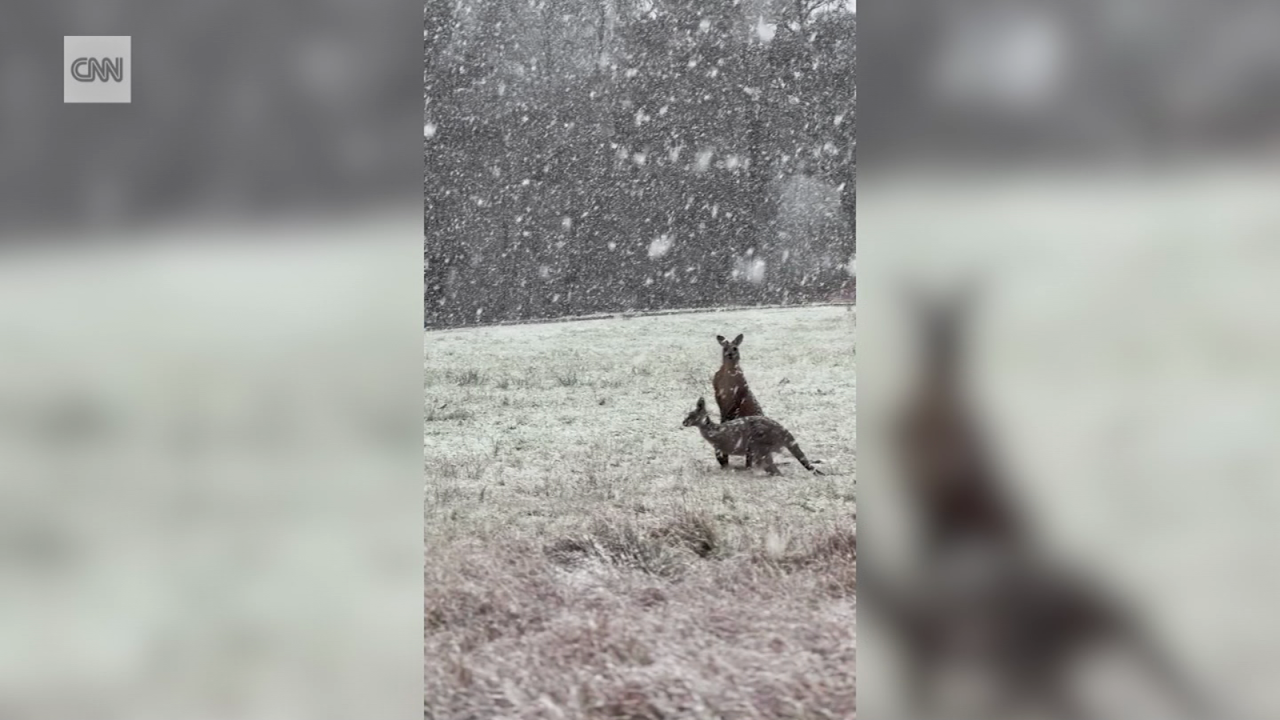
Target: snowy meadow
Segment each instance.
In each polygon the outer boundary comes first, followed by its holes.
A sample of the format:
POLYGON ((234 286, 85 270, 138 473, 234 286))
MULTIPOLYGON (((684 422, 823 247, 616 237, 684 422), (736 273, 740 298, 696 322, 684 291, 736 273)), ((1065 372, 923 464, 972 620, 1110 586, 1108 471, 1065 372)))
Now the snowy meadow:
POLYGON ((425 717, 654 718, 851 717, 854 710, 855 406, 853 309, 823 306, 637 317, 427 332, 425 342, 425 717), (791 456, 778 456, 781 478, 742 468, 741 457, 723 471, 698 433, 680 422, 701 395, 714 405, 710 377, 721 361, 715 335, 744 333, 743 369, 766 414, 788 426, 809 457, 822 460, 823 477, 807 473, 791 456))

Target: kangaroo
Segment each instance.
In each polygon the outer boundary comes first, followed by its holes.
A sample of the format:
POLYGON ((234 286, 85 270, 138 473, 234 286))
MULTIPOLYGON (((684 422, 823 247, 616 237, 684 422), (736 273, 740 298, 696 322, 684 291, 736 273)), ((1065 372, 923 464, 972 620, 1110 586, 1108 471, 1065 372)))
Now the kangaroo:
POLYGON ((699 398, 695 408, 683 421, 685 427, 697 427, 705 440, 715 448, 718 458, 722 456, 746 456, 749 466, 752 459, 757 459, 769 475, 782 475, 772 459, 772 454, 786 449, 807 469, 819 475, 823 474, 807 458, 795 440, 794 436, 779 423, 762 415, 750 416, 719 423, 713 422, 708 415, 704 398, 699 398))
MULTIPOLYGON (((1179 673, 1132 611, 1085 579, 1048 560, 1033 547, 1034 536, 1005 491, 1005 481, 976 426, 974 409, 965 401, 961 386, 962 322, 973 298, 968 292, 962 297, 915 304, 925 356, 919 390, 899 425, 898 447, 909 497, 921 516, 926 542, 922 577, 907 586, 892 587, 872 566, 858 569, 872 612, 881 612, 901 643, 913 702, 922 703, 939 688, 937 672, 955 665, 986 669, 1008 711, 1036 707, 1064 720, 1088 716, 1070 682, 1071 672, 1090 651, 1109 646, 1129 652, 1191 717, 1212 717, 1207 700, 1179 673)), ((987 711, 983 717, 1014 717, 987 711)), ((943 708, 945 715, 956 716, 954 708, 943 708)), ((913 716, 925 716, 918 705, 913 716)))
MULTIPOLYGON (((717 404, 720 410, 720 421, 726 422, 744 417, 764 415, 761 407, 751 391, 741 368, 739 347, 743 340, 743 334, 739 334, 730 342, 720 335, 716 337, 722 348, 722 364, 712 379, 717 404)), ((728 457, 717 449, 716 458, 722 468, 728 466, 728 457)), ((745 465, 750 468, 753 458, 748 455, 745 465)))
POLYGON ((1020 517, 1010 499, 1001 490, 1003 479, 963 390, 964 321, 972 298, 968 292, 948 302, 928 302, 916 297, 913 308, 918 318, 923 355, 923 371, 917 390, 898 423, 896 439, 908 489, 921 509, 933 548, 945 547, 958 536, 1008 543, 1026 540, 1020 517))

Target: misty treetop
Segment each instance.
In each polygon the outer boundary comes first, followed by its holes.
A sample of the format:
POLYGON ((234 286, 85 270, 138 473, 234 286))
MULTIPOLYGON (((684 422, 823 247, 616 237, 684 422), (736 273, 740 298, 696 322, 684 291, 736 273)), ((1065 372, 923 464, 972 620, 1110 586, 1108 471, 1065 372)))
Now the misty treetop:
POLYGON ((614 311, 824 300, 851 285, 855 238, 855 16, 844 3, 753 0, 529 0, 429 0, 425 14, 424 176, 426 325, 443 326, 614 311))

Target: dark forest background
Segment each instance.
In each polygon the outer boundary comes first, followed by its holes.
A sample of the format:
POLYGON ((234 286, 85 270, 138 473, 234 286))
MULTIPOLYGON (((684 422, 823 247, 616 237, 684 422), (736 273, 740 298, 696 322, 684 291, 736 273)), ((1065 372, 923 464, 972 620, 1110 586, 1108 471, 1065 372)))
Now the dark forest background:
POLYGON ((528 0, 427 0, 424 18, 425 73, 424 176, 426 325, 436 327, 614 311, 826 300, 852 290, 855 243, 855 17, 850 5, 809 0, 528 0))

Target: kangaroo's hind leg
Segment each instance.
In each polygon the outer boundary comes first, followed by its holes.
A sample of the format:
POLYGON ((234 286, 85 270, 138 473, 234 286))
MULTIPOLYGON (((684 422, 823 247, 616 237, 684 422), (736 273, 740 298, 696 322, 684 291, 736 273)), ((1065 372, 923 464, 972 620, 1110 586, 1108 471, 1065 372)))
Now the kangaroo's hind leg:
POLYGON ((774 462, 772 457, 772 453, 764 452, 759 454, 760 465, 765 469, 766 473, 770 475, 780 475, 782 474, 774 462))

